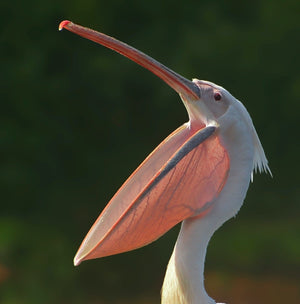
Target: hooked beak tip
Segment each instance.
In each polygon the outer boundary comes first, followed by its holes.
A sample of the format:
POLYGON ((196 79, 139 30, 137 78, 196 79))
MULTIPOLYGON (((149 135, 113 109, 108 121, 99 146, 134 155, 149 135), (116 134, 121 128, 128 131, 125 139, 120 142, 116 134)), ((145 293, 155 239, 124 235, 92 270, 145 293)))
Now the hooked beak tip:
POLYGON ((65 29, 65 25, 66 26, 70 23, 72 22, 68 20, 65 20, 60 23, 58 28, 60 32, 64 27, 65 29))

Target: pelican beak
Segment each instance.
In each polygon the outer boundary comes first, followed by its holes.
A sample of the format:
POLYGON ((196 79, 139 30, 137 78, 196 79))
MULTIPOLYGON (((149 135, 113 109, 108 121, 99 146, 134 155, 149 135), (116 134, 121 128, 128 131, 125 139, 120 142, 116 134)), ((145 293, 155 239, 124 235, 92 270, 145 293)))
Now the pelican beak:
POLYGON ((192 100, 198 100, 200 97, 200 91, 195 83, 183 77, 162 64, 155 60, 149 56, 134 48, 116 39, 99 32, 90 29, 73 23, 67 20, 61 22, 59 26, 59 30, 66 29, 76 34, 100 44, 117 52, 130 59, 140 65, 149 70, 160 78, 165 82, 179 94, 185 97, 185 99, 192 100))
MULTIPOLYGON (((117 192, 95 222, 82 243, 74 259, 74 264, 78 265, 85 260, 107 256, 135 249, 151 243, 184 219, 195 216, 199 216, 209 210, 211 201, 216 197, 221 190, 226 181, 229 165, 229 160, 226 152, 215 133, 215 126, 206 127, 200 119, 192 129, 189 124, 185 124, 176 130, 163 141, 144 161, 127 180, 117 192)), ((154 73, 164 81, 180 95, 188 111, 197 111, 191 105, 200 99, 200 89, 195 83, 186 79, 145 54, 126 44, 106 35, 75 24, 69 21, 62 21, 58 29, 64 28, 81 36, 103 45, 125 56, 154 73)))

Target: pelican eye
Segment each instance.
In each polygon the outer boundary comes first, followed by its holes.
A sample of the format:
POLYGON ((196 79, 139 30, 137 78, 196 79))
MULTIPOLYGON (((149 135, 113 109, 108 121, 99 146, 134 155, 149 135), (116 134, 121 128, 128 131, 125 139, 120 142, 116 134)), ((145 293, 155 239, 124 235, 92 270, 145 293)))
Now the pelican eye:
POLYGON ((222 99, 222 95, 218 92, 214 93, 214 98, 216 101, 220 101, 222 99))

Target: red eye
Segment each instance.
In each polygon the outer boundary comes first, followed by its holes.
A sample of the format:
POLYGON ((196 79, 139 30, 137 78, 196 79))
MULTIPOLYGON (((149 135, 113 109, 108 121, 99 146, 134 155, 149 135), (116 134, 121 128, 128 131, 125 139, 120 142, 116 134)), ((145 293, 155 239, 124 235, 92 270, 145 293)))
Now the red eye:
POLYGON ((214 92, 214 98, 216 101, 220 101, 222 99, 222 95, 220 93, 216 92, 215 94, 214 92))

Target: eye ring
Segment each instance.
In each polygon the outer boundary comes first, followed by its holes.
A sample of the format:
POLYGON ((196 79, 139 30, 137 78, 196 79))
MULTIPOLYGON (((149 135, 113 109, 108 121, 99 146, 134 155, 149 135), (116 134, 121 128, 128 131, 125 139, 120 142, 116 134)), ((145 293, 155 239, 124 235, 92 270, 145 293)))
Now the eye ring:
POLYGON ((216 92, 215 91, 214 96, 215 101, 220 101, 222 99, 222 95, 218 92, 216 92))

